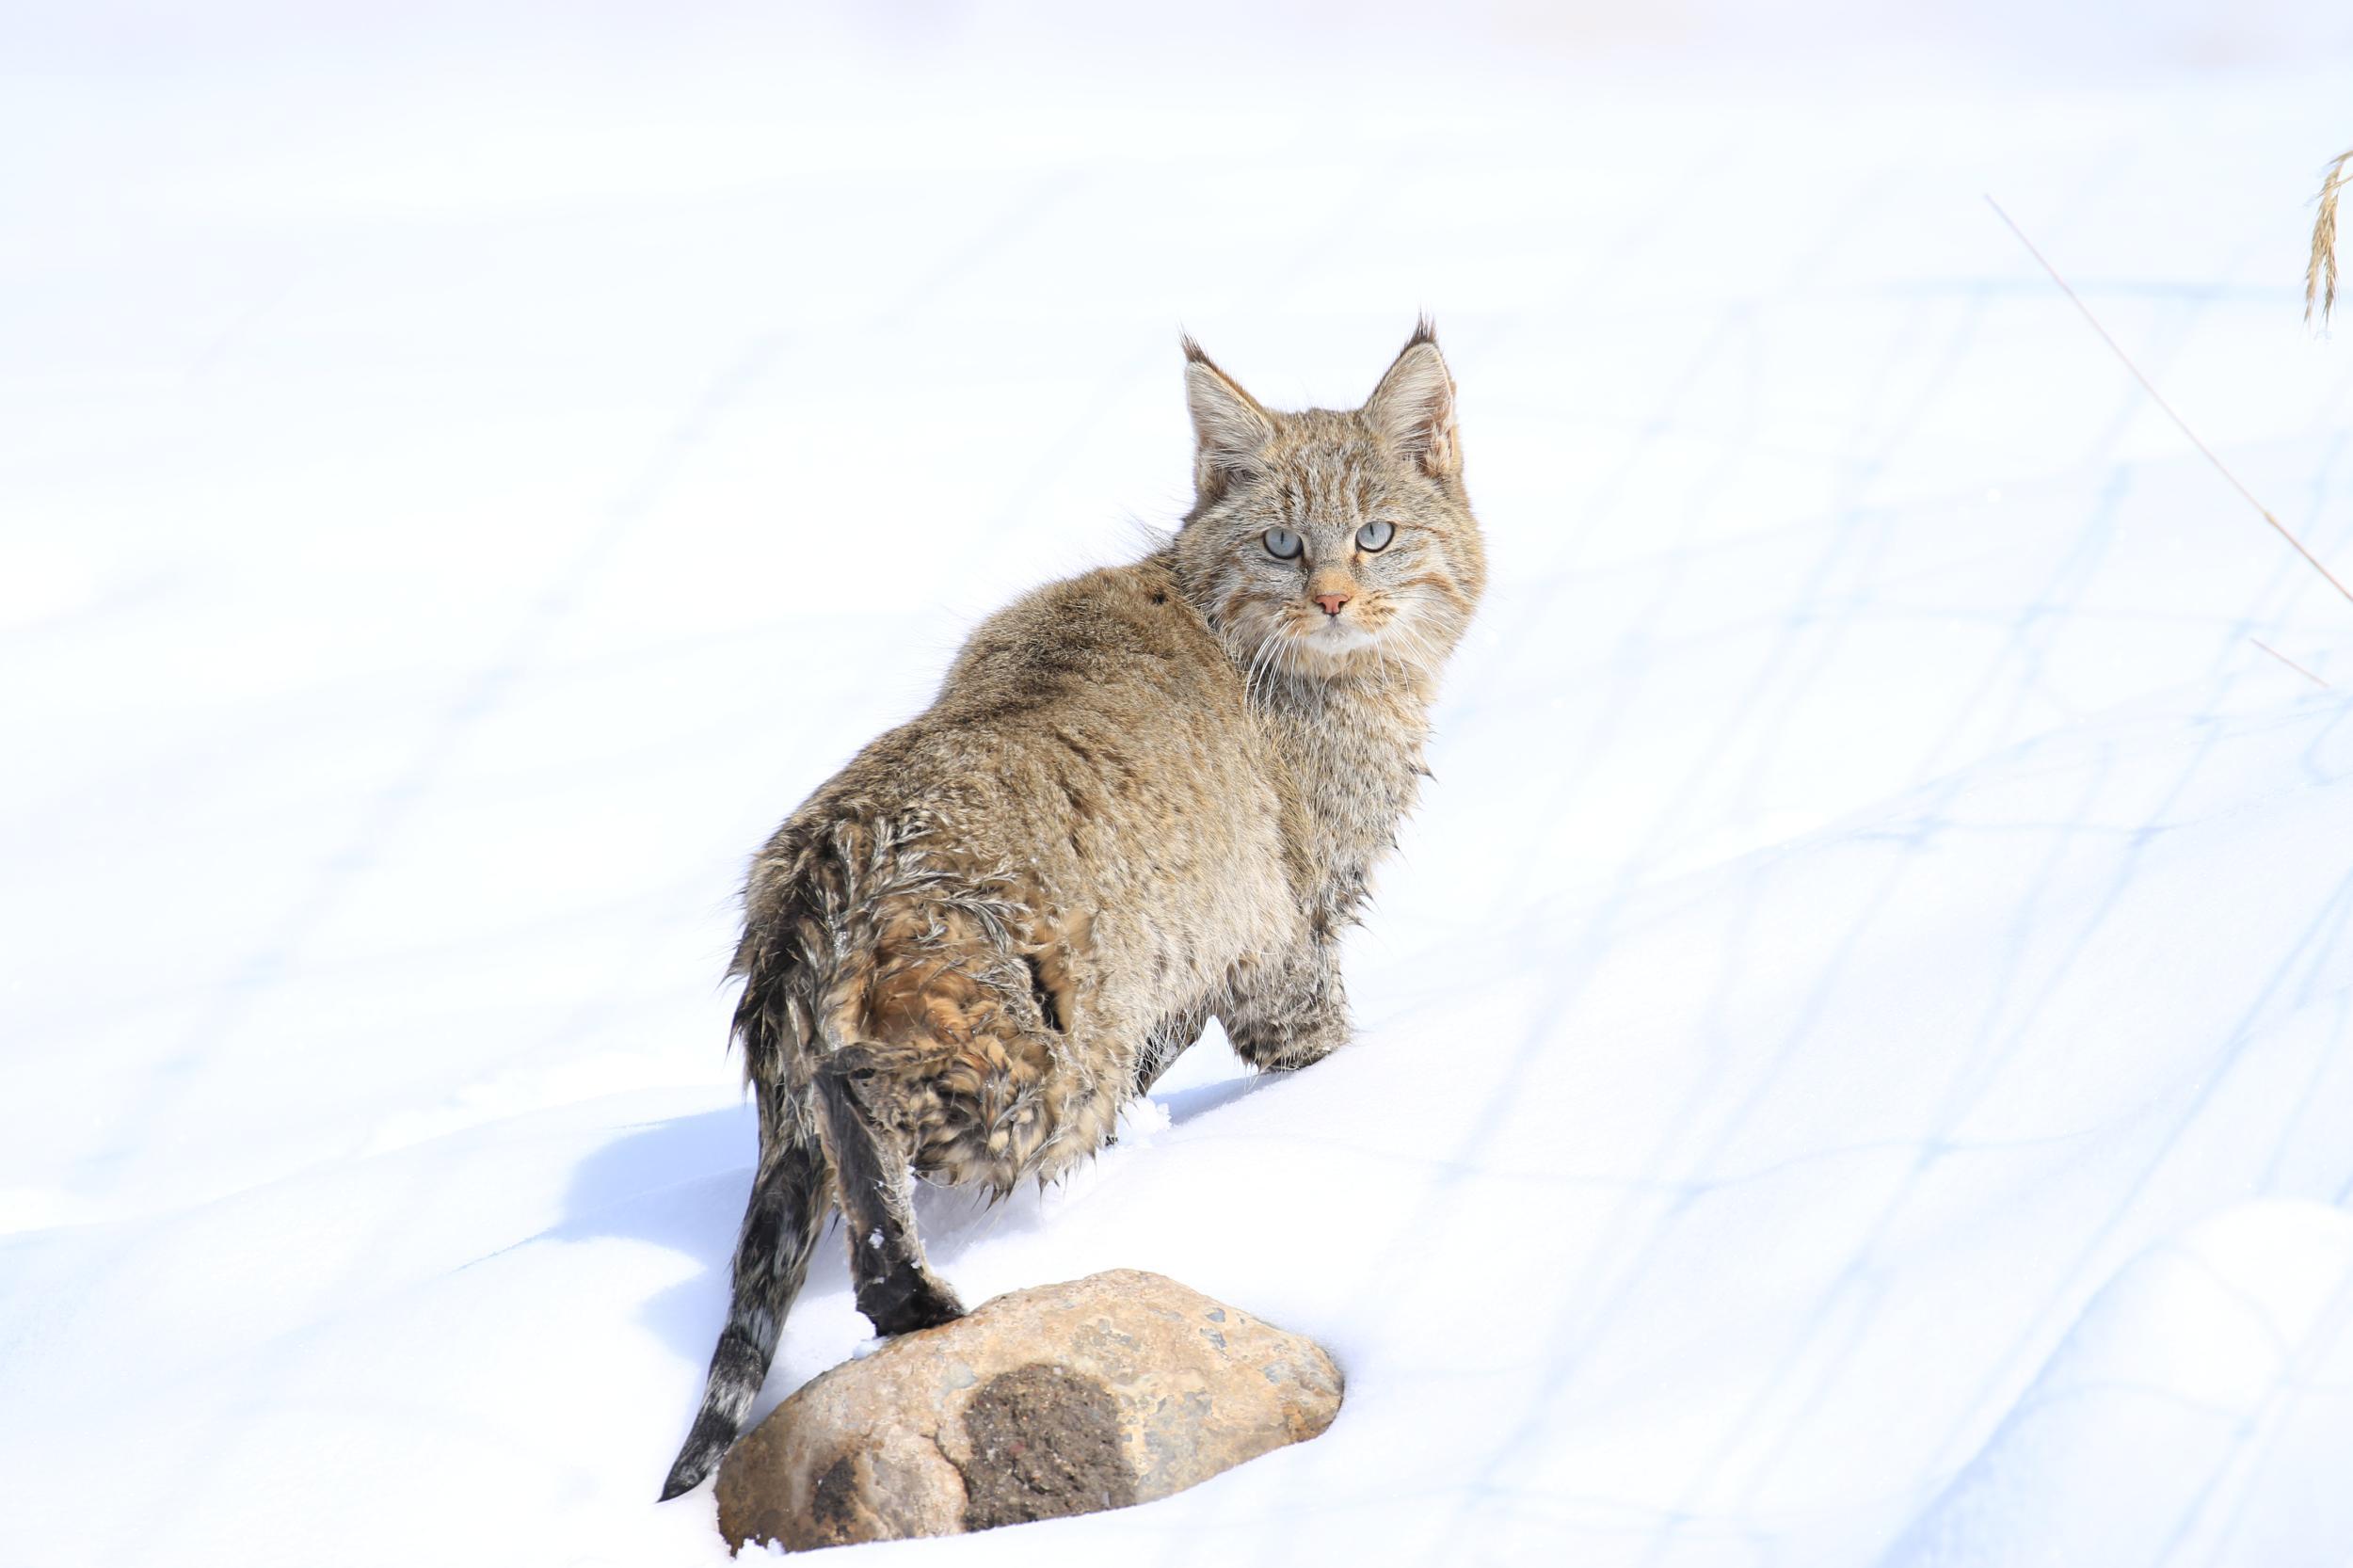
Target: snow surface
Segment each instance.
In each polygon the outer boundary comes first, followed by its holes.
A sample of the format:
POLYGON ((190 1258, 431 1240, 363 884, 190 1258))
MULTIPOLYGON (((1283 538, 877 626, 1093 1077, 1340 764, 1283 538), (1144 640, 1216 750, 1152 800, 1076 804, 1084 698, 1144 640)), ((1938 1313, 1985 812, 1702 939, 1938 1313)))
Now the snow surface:
MULTIPOLYGON (((1449 686, 1430 792, 1352 955, 1363 1038, 1306 1074, 1255 1080, 1207 1042, 1094 1167, 995 1211, 928 1193, 931 1251, 968 1298, 1120 1265, 1162 1271, 1332 1346, 1351 1394, 1330 1434, 1148 1508, 870 1554, 992 1563, 2341 1564, 2353 1539, 2353 1071, 2352 613, 2190 452, 1979 200, 1994 192, 2245 481, 2327 559, 2353 568, 2353 352, 2301 332, 2297 274, 2317 167, 2352 139, 2341 6, 1745 9, 1187 8, 1182 20, 943 5, 893 12, 420 5, 371 17, 233 0, 186 12, 110 1, 11 21, 0 98, 0 1564, 718 1564, 709 1497, 651 1501, 695 1402, 754 1149, 719 986, 743 856, 807 789, 924 697, 966 627, 1021 585, 1128 553, 1184 504, 1179 324, 1271 401, 1356 400, 1426 307, 1454 364, 1496 587, 1449 686)), ((791 1321, 760 1412, 865 1340, 834 1242, 791 1321)))

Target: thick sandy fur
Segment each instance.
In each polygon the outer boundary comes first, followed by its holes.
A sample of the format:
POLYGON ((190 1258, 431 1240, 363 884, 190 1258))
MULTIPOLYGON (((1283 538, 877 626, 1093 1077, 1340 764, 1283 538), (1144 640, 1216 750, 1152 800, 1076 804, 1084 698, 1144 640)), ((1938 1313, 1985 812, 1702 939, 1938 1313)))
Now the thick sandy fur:
POLYGON ((663 1494, 674 1496, 703 1479, 742 1427, 829 1206, 843 1212, 858 1304, 881 1334, 904 1333, 959 1316, 958 1298, 929 1268, 913 1224, 909 1175, 1004 1193, 1025 1179, 1048 1180, 1105 1143, 1122 1102, 1144 1090, 1215 1016, 1242 1057, 1264 1069, 1306 1066, 1347 1041, 1350 1026, 1337 948, 1423 777, 1426 714, 1444 661, 1464 632, 1484 583, 1481 543, 1463 488, 1452 380, 1425 322, 1359 410, 1278 413, 1257 403, 1187 340, 1188 393, 1196 437, 1196 504, 1172 543, 1140 561, 1039 588, 978 627, 924 713, 872 743, 792 814, 753 860, 735 971, 745 983, 734 1023, 761 1113, 761 1157, 735 1261, 733 1303, 699 1414, 663 1494))

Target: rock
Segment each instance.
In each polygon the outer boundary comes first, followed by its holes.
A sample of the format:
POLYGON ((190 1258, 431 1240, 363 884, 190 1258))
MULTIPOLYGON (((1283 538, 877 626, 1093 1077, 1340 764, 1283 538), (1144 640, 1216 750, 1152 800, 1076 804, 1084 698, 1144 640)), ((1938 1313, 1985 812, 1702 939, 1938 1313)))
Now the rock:
POLYGON ((950 1534, 1128 1505, 1174 1494, 1271 1449, 1321 1435, 1336 1416, 1343 1396, 1339 1370, 1323 1349, 1157 1274, 1123 1270, 999 1296, 958 1321, 894 1339, 870 1355, 829 1370, 797 1391, 727 1455, 717 1483, 720 1528, 732 1547, 769 1541, 797 1550, 864 1541, 950 1534))

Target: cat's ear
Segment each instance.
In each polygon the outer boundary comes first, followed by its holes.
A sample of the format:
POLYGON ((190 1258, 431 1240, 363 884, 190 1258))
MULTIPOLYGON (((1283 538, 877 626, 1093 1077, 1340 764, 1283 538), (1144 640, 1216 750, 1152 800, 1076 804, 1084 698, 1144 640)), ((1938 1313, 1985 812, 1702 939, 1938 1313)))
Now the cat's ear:
POLYGON ((1454 384, 1436 343, 1434 328, 1425 316, 1360 412, 1364 419, 1433 478, 1458 477, 1461 468, 1461 452, 1455 419, 1454 384))
POLYGON ((1188 403, 1196 438, 1195 480, 1202 500, 1211 499, 1223 491, 1235 476, 1256 469, 1259 455, 1275 434, 1274 417, 1213 363, 1189 334, 1183 339, 1188 403))

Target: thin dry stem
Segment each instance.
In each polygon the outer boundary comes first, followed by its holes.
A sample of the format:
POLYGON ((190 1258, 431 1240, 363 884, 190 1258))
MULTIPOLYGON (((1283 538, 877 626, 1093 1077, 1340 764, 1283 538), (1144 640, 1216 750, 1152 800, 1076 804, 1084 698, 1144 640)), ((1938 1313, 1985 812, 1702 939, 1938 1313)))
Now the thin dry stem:
POLYGON ((1990 193, 1984 199, 2078 310, 2089 325, 2182 433, 2258 514, 2343 597, 2353 604, 2353 593, 2310 550, 2266 508, 2191 428, 2100 322, 2090 309, 1990 193))
POLYGON ((2330 688, 2330 683, 2301 664, 2275 649, 2259 638, 2250 636, 2249 640, 2255 646, 2276 660, 2324 688, 2330 688))

